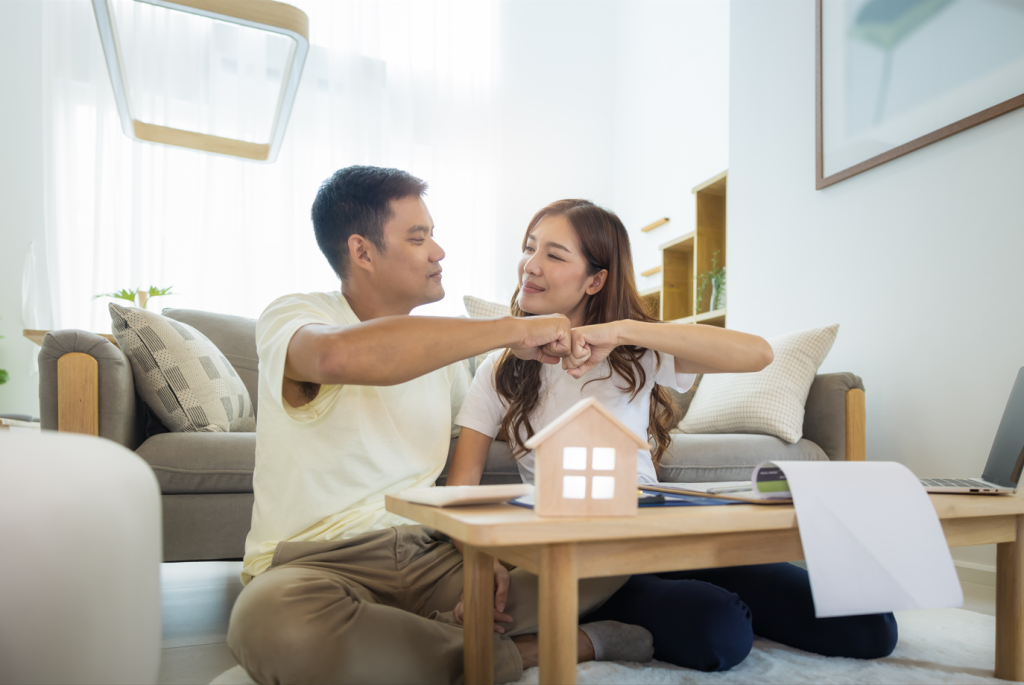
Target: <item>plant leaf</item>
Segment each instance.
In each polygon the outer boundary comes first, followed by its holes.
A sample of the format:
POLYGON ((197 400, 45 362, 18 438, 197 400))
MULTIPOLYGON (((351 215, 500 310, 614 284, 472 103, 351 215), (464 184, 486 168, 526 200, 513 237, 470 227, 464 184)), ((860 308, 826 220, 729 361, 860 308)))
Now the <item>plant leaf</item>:
POLYGON ((136 290, 123 289, 116 292, 99 294, 94 296, 94 299, 105 297, 121 299, 134 303, 136 298, 136 290))

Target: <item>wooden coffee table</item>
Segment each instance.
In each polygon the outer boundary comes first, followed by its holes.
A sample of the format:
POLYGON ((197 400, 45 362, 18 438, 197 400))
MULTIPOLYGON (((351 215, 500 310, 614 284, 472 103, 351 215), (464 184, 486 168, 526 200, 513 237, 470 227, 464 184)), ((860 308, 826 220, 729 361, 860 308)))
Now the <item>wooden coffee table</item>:
MULTIPOLYGON (((434 528, 464 543, 465 681, 468 685, 493 684, 493 556, 539 575, 539 615, 540 683, 556 685, 575 684, 578 617, 577 580, 582 578, 769 563, 804 559, 794 509, 789 505, 762 506, 754 505, 648 508, 629 518, 554 519, 538 517, 532 510, 507 504, 437 509, 387 496, 386 510, 434 528)), ((1007 680, 1024 681, 1024 497, 931 495, 950 547, 998 543, 995 676, 1007 680)))

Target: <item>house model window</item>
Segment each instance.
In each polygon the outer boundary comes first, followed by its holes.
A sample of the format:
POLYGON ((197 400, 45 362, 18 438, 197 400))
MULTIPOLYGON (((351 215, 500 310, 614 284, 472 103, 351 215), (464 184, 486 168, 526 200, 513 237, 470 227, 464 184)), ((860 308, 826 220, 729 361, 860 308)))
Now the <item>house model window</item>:
POLYGON ((591 398, 579 402, 528 441, 525 446, 536 450, 535 511, 542 516, 631 516, 637 514, 637 460, 639 450, 649 448, 648 443, 630 430, 598 401, 591 398))
MULTIPOLYGON (((613 499, 615 488, 615 477, 606 475, 563 475, 563 497, 567 499, 586 499, 589 482, 590 496, 594 499, 613 499)), ((563 452, 563 467, 566 472, 575 471, 614 471, 615 457, 615 449, 608 447, 596 447, 591 450, 593 455, 588 467, 588 449, 584 447, 564 447, 563 452)))

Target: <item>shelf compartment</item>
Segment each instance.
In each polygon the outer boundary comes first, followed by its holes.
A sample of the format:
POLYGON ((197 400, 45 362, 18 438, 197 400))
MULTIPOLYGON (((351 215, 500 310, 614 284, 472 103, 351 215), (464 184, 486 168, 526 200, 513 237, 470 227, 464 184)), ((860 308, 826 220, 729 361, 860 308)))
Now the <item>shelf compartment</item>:
POLYGON ((716 195, 725 196, 727 191, 727 180, 728 172, 727 170, 696 186, 692 190, 693 195, 704 192, 710 195, 716 195))
POLYGON ((669 251, 688 252, 692 253, 696 236, 696 230, 662 244, 658 247, 662 252, 669 251))
POLYGON ((712 325, 725 328, 726 312, 726 307, 715 311, 699 314, 694 317, 694 322, 703 324, 712 325))
POLYGON ((711 312, 707 312, 697 315, 693 315, 672 320, 668 323, 681 324, 689 324, 698 323, 717 326, 721 327, 725 327, 726 308, 711 312))
MULTIPOLYGON (((727 266, 726 239, 726 192, 727 176, 723 173, 694 189, 696 204, 695 273, 697 279, 702 274, 712 270, 712 260, 718 252, 718 267, 727 266)), ((711 285, 705 288, 701 301, 694 304, 695 312, 699 315, 707 313, 711 305, 711 285)))
POLYGON ((661 320, 672 320, 693 315, 694 271, 694 243, 692 239, 688 241, 680 241, 662 250, 663 272, 661 307, 661 320))

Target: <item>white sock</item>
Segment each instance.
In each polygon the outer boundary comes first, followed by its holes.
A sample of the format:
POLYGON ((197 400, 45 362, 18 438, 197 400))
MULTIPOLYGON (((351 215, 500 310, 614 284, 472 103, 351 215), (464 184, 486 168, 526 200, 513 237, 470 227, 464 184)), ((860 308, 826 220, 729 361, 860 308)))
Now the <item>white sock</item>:
POLYGON ((652 660, 654 651, 652 634, 644 627, 608 620, 579 625, 580 629, 586 634, 593 644, 597 661, 611 661, 646 662, 652 660))

